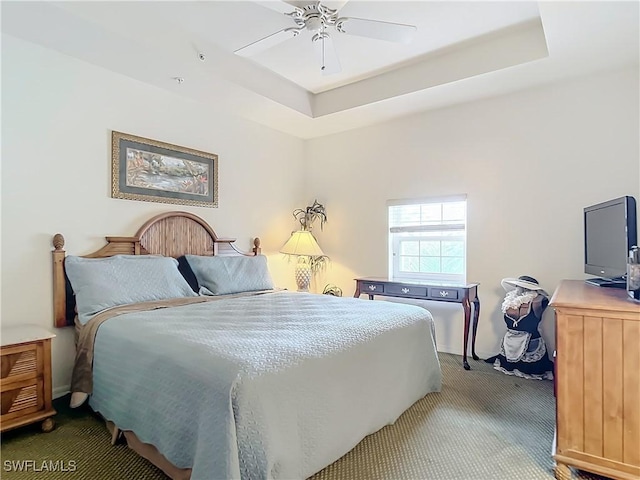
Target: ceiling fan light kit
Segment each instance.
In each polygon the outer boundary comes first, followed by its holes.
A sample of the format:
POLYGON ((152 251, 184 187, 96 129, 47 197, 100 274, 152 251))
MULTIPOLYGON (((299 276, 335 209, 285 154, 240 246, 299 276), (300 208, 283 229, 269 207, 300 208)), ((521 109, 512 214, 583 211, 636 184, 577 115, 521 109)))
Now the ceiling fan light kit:
POLYGON ((349 17, 338 17, 338 10, 328 7, 317 1, 301 7, 290 5, 293 11, 284 14, 292 19, 297 27, 286 28, 249 44, 235 51, 239 56, 248 57, 257 54, 298 35, 305 29, 312 33, 312 43, 320 62, 320 69, 324 75, 339 73, 341 68, 332 37, 327 31, 329 27, 342 34, 354 35, 393 42, 409 43, 416 27, 412 25, 349 17))

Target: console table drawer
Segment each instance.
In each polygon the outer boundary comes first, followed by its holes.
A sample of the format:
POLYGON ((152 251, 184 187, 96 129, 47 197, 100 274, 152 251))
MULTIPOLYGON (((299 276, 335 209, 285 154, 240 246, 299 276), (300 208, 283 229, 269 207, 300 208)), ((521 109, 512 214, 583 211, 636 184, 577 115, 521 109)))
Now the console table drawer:
POLYGON ((443 300, 443 299, 458 300, 459 298, 459 293, 458 289, 444 288, 429 288, 429 295, 431 298, 443 300))
POLYGON ((405 295, 413 297, 427 297, 427 288, 425 287, 412 286, 402 285, 387 285, 386 288, 385 293, 397 295, 405 295))
POLYGON ((384 284, 380 283, 375 283, 363 282, 362 284, 362 288, 365 293, 371 294, 380 293, 384 293, 384 284))

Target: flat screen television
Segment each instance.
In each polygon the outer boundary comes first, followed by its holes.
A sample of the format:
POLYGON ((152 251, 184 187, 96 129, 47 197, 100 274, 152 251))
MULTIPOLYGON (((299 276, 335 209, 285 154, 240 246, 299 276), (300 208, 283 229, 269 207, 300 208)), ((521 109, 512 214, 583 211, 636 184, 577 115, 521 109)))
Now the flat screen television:
POLYGON ((636 200, 630 196, 625 196, 584 208, 584 272, 599 277, 587 280, 588 283, 600 286, 608 286, 626 288, 626 267, 628 254, 631 247, 637 244, 636 200))

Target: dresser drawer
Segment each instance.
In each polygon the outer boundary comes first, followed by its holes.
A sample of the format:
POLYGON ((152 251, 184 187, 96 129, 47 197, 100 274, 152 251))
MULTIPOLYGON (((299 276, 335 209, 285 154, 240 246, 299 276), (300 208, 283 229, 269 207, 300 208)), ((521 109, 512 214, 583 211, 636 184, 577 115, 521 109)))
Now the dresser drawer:
POLYGON ((412 297, 427 297, 427 288, 425 287, 405 285, 397 285, 391 284, 386 286, 385 293, 396 295, 404 295, 412 297))
POLYGON ((459 290, 454 288, 429 288, 429 294, 430 298, 441 300, 447 300, 445 299, 454 300, 459 300, 459 290))
POLYGON ((10 382, 36 378, 42 371, 43 358, 41 344, 37 343, 31 343, 27 344, 0 348, 1 362, 1 377, 2 385, 10 382))
POLYGON ((385 285, 381 283, 366 282, 362 282, 361 292, 369 294, 384 293, 384 289, 385 285))

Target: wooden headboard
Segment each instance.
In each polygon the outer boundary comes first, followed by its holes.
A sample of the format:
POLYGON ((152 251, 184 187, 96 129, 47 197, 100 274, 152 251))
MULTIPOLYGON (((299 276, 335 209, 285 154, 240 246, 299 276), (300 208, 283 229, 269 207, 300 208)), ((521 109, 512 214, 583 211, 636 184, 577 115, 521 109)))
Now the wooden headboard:
MULTIPOLYGON (((107 244, 98 250, 82 257, 89 258, 102 258, 120 254, 135 255, 155 254, 177 258, 185 254, 200 255, 259 255, 261 250, 259 237, 254 239, 254 246, 251 252, 243 252, 237 249, 233 243, 235 239, 218 237, 214 231, 202 218, 187 212, 174 211, 155 216, 143 224, 133 237, 106 237, 107 244)), ((63 235, 58 233, 53 238, 54 249, 52 253, 53 272, 54 324, 57 328, 74 324, 68 320, 67 309, 71 307, 66 296, 71 294, 68 289, 64 265, 66 253, 64 249, 65 241, 63 235)))

